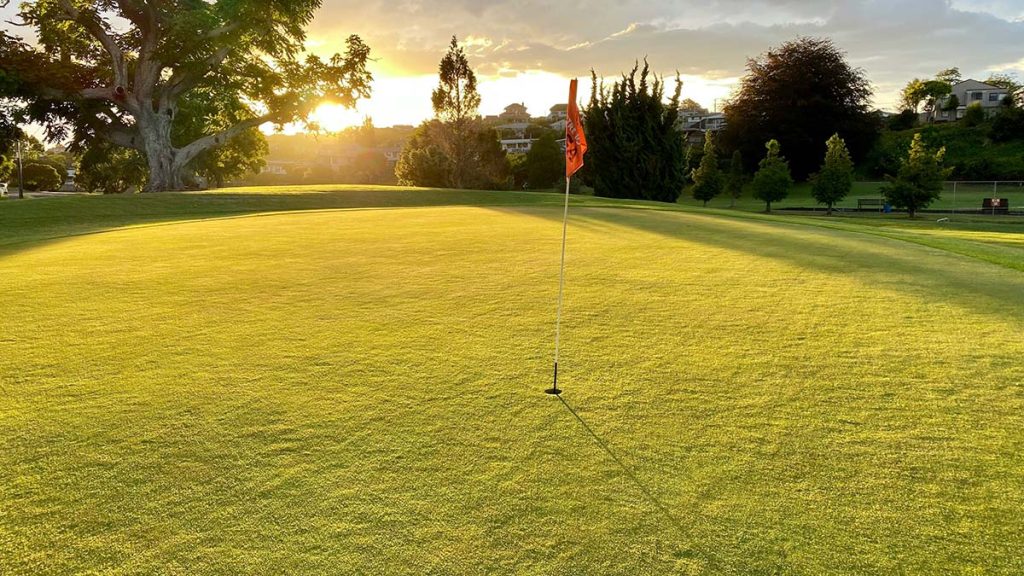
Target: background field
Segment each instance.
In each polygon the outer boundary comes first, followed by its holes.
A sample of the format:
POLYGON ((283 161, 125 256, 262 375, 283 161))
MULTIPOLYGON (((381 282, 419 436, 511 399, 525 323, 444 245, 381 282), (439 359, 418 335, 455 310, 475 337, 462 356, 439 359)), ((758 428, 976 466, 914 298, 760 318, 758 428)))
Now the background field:
POLYGON ((426 573, 621 574, 1020 573, 1024 499, 1024 244, 1014 224, 778 217, 576 198, 570 228, 562 402, 540 392, 549 384, 561 209, 557 195, 338 188, 325 192, 308 189, 11 202, 0 207, 0 573, 426 573))

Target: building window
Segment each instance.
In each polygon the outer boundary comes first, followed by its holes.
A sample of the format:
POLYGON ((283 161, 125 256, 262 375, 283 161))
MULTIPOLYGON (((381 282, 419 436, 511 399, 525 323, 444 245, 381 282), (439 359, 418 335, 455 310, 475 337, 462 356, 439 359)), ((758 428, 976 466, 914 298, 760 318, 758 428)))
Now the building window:
POLYGON ((989 96, 989 102, 999 102, 1001 99, 1003 95, 1002 95, 998 93, 990 93, 989 96))
POLYGON ((983 97, 983 93, 981 92, 973 92, 969 95, 971 100, 976 100, 980 101, 983 97))

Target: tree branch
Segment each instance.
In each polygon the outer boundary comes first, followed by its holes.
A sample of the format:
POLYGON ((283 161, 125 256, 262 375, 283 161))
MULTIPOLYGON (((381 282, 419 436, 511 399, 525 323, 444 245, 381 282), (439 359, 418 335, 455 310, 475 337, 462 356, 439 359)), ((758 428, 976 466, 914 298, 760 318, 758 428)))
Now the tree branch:
POLYGON ((120 48, 115 41, 107 32, 93 13, 85 13, 74 7, 69 0, 60 0, 59 3, 68 18, 81 24, 91 36, 100 42, 112 60, 115 84, 126 88, 126 73, 123 54, 120 48))
POLYGON ((231 46, 223 46, 201 62, 199 67, 182 70, 176 70, 169 80, 161 96, 160 105, 161 109, 165 108, 184 93, 192 89, 205 77, 207 73, 219 66, 227 57, 231 50, 231 46))
POLYGON ((269 113, 262 116, 242 121, 222 131, 202 137, 179 149, 176 158, 176 163, 180 166, 184 166, 205 150, 226 143, 239 134, 247 130, 261 125, 268 122, 273 122, 279 120, 279 115, 275 113, 269 113))

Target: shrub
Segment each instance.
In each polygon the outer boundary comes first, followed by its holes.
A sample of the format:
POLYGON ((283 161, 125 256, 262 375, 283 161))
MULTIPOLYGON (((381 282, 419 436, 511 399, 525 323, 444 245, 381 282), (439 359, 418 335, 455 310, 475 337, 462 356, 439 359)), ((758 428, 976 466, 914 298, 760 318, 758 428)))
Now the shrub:
POLYGON ((55 168, 47 164, 33 163, 23 166, 23 171, 24 185, 26 190, 34 191, 45 190, 52 191, 60 188, 62 181, 61 177, 55 168))
POLYGON ((965 126, 972 127, 977 126, 985 122, 986 118, 985 112, 981 106, 976 104, 974 104, 967 107, 962 121, 965 126))

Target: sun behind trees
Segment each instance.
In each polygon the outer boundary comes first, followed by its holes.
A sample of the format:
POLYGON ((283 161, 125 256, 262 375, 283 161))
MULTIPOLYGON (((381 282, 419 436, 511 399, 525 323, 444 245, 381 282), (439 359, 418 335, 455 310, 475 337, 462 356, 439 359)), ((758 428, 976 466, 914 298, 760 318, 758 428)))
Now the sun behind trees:
POLYGON ((439 64, 439 84, 432 94, 432 102, 435 118, 420 125, 413 136, 403 149, 395 170, 400 184, 413 186, 488 189, 498 189, 506 187, 511 167, 494 130, 482 124, 478 111, 481 100, 476 88, 477 80, 463 49, 453 35, 447 52, 439 64))
MULTIPOLYGON (((156 0, 124 2, 41 0, 22 3, 19 17, 38 36, 39 49, 7 36, 0 47, 0 58, 16 80, 13 85, 0 85, 1 95, 22 101, 29 119, 46 125, 50 141, 70 138, 72 150, 81 151, 103 142, 134 151, 146 160, 148 191, 179 190, 193 185, 193 174, 204 164, 203 157, 226 145, 238 145, 244 157, 261 149, 257 127, 264 124, 308 123, 311 113, 325 100, 349 106, 369 95, 371 76, 365 67, 370 50, 357 35, 348 37, 345 51, 326 60, 304 53, 305 30, 320 5, 320 0, 300 0, 263 2, 156 0)), ((217 159, 207 157, 207 167, 218 165, 217 159)))

